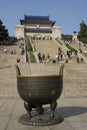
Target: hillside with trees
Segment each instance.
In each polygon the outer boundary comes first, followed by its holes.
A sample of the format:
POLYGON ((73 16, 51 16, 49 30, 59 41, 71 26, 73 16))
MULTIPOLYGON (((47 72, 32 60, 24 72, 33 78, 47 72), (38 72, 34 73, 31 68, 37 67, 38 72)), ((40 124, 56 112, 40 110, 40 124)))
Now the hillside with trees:
POLYGON ((83 20, 80 24, 80 31, 78 33, 78 40, 82 42, 87 44, 87 26, 83 20))
POLYGON ((8 31, 5 26, 5 24, 4 26, 2 20, 0 20, 0 42, 4 41, 2 40, 7 40, 9 36, 8 31))
POLYGON ((72 35, 65 34, 61 34, 61 39, 65 41, 72 41, 72 35))

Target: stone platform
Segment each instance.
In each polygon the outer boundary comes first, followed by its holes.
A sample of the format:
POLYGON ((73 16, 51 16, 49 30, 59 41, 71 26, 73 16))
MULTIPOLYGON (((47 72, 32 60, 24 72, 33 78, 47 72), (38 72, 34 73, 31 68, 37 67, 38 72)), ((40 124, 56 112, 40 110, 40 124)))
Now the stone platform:
MULTIPOLYGON (((55 113, 57 113, 56 112, 62 116, 64 120, 62 122, 55 125, 45 126, 34 126, 21 124, 19 121, 19 119, 22 115, 26 113, 26 112, 23 105, 23 101, 19 98, 20 99, 16 98, 18 99, 0 99, 0 130, 87 130, 87 98, 75 98, 61 99, 61 97, 58 101, 58 106, 55 113)), ((48 104, 46 107, 49 108, 48 104)))

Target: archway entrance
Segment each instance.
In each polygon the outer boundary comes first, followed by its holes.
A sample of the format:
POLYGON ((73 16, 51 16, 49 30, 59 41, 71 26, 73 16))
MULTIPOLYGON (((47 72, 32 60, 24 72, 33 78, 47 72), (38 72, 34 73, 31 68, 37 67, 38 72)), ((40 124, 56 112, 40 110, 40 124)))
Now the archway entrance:
POLYGON ((33 39, 43 39, 43 35, 41 34, 35 34, 33 37, 33 39))

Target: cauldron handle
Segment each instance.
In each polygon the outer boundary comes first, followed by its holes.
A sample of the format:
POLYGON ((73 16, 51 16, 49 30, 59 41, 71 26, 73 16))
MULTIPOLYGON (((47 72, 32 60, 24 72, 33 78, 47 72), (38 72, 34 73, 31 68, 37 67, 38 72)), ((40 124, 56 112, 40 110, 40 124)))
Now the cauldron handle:
POLYGON ((18 65, 15 65, 17 76, 21 75, 20 69, 19 69, 18 65))
POLYGON ((66 64, 62 64, 59 71, 59 75, 62 76, 63 76, 64 65, 66 64))

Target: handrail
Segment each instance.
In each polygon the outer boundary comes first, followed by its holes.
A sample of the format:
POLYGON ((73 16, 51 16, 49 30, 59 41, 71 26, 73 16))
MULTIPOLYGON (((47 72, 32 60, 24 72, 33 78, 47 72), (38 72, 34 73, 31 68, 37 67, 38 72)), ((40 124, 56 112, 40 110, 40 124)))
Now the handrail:
POLYGON ((18 66, 19 65, 15 65, 17 77, 18 76, 22 75, 21 74, 20 70, 18 66))
POLYGON ((62 64, 60 68, 59 75, 62 76, 63 76, 63 72, 65 64, 62 64))

